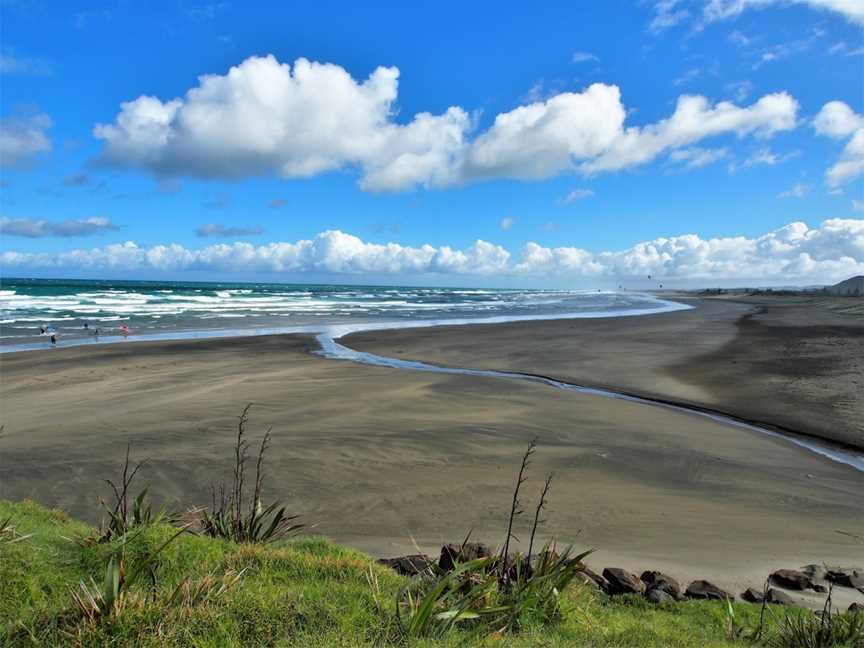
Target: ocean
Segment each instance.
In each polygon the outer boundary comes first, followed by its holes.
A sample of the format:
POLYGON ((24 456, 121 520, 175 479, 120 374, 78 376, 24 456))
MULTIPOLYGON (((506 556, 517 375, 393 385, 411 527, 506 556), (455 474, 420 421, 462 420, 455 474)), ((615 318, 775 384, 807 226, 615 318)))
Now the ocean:
POLYGON ((319 331, 329 327, 342 331, 441 324, 626 314, 670 309, 667 303, 645 294, 579 290, 473 289, 466 288, 255 283, 233 283, 43 279, 6 279, 0 280, 0 349, 7 351, 40 348, 50 345, 49 336, 39 334, 42 327, 55 334, 59 346, 112 342, 120 339, 149 340, 265 334, 284 332, 319 331))

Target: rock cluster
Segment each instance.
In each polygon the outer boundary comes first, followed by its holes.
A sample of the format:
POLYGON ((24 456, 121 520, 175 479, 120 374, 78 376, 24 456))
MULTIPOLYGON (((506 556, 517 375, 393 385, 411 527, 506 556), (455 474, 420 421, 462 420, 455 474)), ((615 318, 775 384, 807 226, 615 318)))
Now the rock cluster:
MULTIPOLYGON (((586 586, 601 591, 610 596, 629 595, 640 596, 657 605, 686 599, 709 600, 735 600, 735 595, 706 580, 694 580, 683 590, 676 579, 660 571, 645 571, 639 576, 619 567, 605 567, 601 576, 586 566, 576 574, 576 580, 586 586)), ((820 581, 827 582, 837 587, 858 589, 864 595, 864 570, 857 568, 826 567, 818 565, 807 565, 799 570, 779 569, 770 574, 767 582, 772 586, 761 590, 750 587, 740 595, 742 600, 753 603, 793 606, 801 604, 783 590, 824 593, 828 590, 820 581)), ((444 544, 437 560, 422 554, 408 555, 378 561, 404 575, 413 576, 433 573, 436 569, 442 572, 451 571, 456 564, 496 555, 489 546, 480 543, 444 544)), ((853 602, 847 610, 851 613, 864 613, 864 604, 853 602)), ((523 572, 530 571, 531 567, 524 558, 519 567, 523 572)), ((515 570, 517 566, 514 558, 508 557, 508 569, 515 570)))

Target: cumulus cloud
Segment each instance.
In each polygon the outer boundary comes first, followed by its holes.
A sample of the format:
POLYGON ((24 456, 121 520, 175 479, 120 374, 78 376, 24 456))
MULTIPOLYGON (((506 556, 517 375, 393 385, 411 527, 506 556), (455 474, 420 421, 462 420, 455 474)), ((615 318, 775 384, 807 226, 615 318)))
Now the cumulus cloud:
POLYGON ((795 222, 756 238, 735 237, 704 239, 694 234, 658 239, 638 244, 625 251, 593 253, 574 247, 545 248, 533 243, 527 244, 516 270, 522 273, 545 276, 554 275, 637 277, 651 275, 658 278, 707 281, 722 280, 810 281, 842 278, 864 271, 864 220, 846 219, 830 219, 814 229, 802 222, 795 222))
POLYGON ((844 102, 833 101, 824 105, 813 121, 813 126, 817 133, 836 139, 850 138, 846 144, 837 162, 826 171, 826 180, 831 187, 836 188, 845 183, 864 174, 864 116, 858 114, 844 102))
POLYGON ((681 96, 672 116, 655 124, 642 127, 631 127, 615 138, 607 150, 594 160, 582 164, 582 168, 589 172, 616 170, 649 162, 665 151, 690 145, 702 139, 726 133, 732 133, 740 137, 753 134, 764 139, 779 131, 795 128, 798 102, 787 93, 782 92, 764 96, 749 107, 742 108, 726 101, 720 102, 713 106, 703 96, 681 96))
POLYGON ((864 272, 864 219, 830 219, 813 228, 802 222, 794 222, 756 238, 734 237, 704 239, 695 234, 658 238, 621 251, 594 252, 576 247, 545 247, 529 241, 516 256, 501 246, 479 240, 464 250, 426 245, 416 247, 370 243, 340 231, 325 231, 311 239, 294 242, 278 242, 257 246, 244 242, 212 245, 194 251, 176 244, 143 247, 131 242, 92 249, 55 253, 2 252, 0 261, 5 269, 35 269, 71 268, 91 270, 162 271, 198 270, 244 272, 368 274, 409 276, 428 275, 516 276, 576 281, 581 278, 618 279, 651 275, 658 278, 706 282, 744 280, 785 282, 835 280, 864 272))
POLYGON ((196 228, 196 234, 200 237, 231 237, 254 236, 262 234, 264 231, 262 227, 258 226, 226 226, 221 224, 211 223, 196 228))
POLYGON ((440 114, 420 113, 404 123, 397 121, 398 68, 379 67, 364 81, 356 81, 343 67, 298 59, 293 66, 268 57, 250 57, 224 75, 205 75, 184 97, 166 101, 146 96, 124 103, 112 124, 96 124, 93 134, 103 142, 101 161, 115 166, 144 169, 161 178, 183 176, 226 179, 276 174, 286 178, 301 178, 346 168, 359 170, 361 188, 372 191, 397 191, 417 186, 438 187, 496 178, 538 179, 578 170, 592 173, 646 163, 663 152, 721 134, 766 136, 795 126, 798 103, 786 93, 767 95, 747 108, 724 102, 712 106, 704 96, 681 96, 675 114, 656 124, 624 129, 626 113, 618 86, 596 83, 581 92, 562 92, 497 115, 489 129, 475 134, 475 121, 464 108, 453 106, 440 114))
POLYGON ((109 217, 93 217, 85 219, 71 219, 55 222, 39 219, 24 218, 20 219, 11 219, 3 216, 0 220, 0 234, 8 236, 16 236, 30 238, 89 236, 117 229, 109 217))
POLYGON ((17 115, 0 119, 0 164, 4 167, 15 167, 25 164, 38 154, 50 151, 52 147, 51 141, 46 133, 53 123, 47 114, 36 111, 17 115))

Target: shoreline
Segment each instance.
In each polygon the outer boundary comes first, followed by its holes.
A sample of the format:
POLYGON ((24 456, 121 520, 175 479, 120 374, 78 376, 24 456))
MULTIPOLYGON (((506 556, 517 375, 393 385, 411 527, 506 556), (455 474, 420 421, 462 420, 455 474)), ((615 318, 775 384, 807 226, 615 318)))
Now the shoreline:
MULTIPOLYGON (((687 310, 693 307, 679 302, 661 299, 651 293, 632 293, 662 304, 654 308, 626 309, 606 311, 583 311, 529 315, 500 315, 480 317, 461 317, 406 321, 388 320, 351 323, 324 323, 279 327, 265 327, 245 329, 197 329, 135 335, 129 337, 120 335, 104 336, 97 339, 90 337, 73 338, 66 342, 61 341, 56 348, 69 348, 110 344, 144 342, 163 342, 185 340, 197 340, 262 337, 272 335, 298 335, 328 333, 335 339, 362 332, 433 328, 447 326, 465 326, 580 319, 631 317, 687 310)), ((34 351, 43 351, 51 349, 46 343, 0 344, 0 354, 20 353, 34 351)))

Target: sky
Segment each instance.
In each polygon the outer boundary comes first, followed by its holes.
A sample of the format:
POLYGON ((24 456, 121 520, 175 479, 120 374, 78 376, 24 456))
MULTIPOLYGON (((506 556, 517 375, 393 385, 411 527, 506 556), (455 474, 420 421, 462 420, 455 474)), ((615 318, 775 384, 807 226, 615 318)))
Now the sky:
POLYGON ((3 276, 247 280, 582 288, 664 281, 667 286, 726 285, 811 285, 864 274, 864 0, 661 0, 515 4, 429 2, 401 3, 139 2, 132 0, 96 3, 0 0, 0 272, 3 276))

